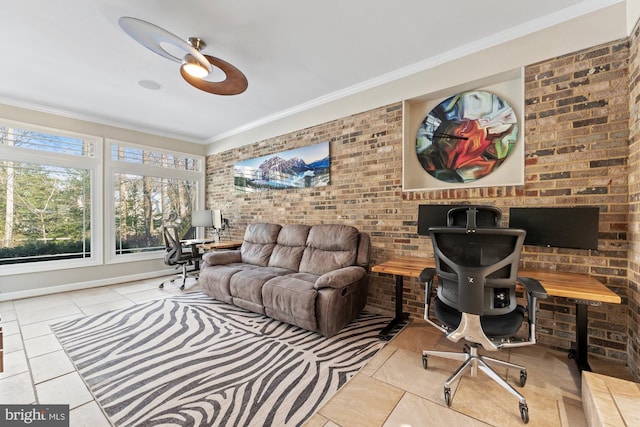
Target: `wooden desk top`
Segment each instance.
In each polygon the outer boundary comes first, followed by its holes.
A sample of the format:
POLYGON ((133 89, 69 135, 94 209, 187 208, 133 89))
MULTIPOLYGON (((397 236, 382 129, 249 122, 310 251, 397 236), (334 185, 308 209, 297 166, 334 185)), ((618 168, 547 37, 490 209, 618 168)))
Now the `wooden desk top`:
POLYGON ((230 240, 228 241, 210 242, 199 245, 198 246, 203 249, 206 250, 231 249, 235 249, 242 246, 243 240, 230 240))
MULTIPOLYGON (((621 298, 594 277, 587 274, 533 270, 520 270, 519 275, 523 277, 530 277, 539 281, 550 296, 564 297, 585 300, 621 304, 621 298)), ((418 278, 424 268, 435 266, 433 258, 403 257, 398 257, 372 267, 372 272, 418 278)))

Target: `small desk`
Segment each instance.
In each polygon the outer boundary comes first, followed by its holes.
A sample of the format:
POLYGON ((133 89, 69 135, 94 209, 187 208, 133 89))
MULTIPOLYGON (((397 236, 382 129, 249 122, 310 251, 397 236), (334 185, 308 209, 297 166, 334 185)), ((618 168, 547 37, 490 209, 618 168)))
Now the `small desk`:
POLYGON ((180 242, 182 245, 189 246, 191 250, 192 254, 192 259, 194 263, 194 271, 199 271, 200 266, 199 263, 201 259, 201 256, 199 251, 199 247, 204 244, 211 242, 211 240, 203 239, 187 239, 185 240, 181 240, 180 242))
POLYGON ((237 249, 241 247, 243 242, 242 240, 230 240, 228 241, 220 241, 216 242, 208 241, 199 245, 199 247, 205 250, 210 250, 233 249, 237 249))
MULTIPOLYGON (((592 276, 585 274, 532 270, 519 270, 519 276, 533 278, 539 281, 550 296, 563 297, 576 304, 576 349, 570 350, 569 356, 575 359, 580 371, 591 371, 588 361, 587 344, 588 306, 600 306, 603 302, 621 304, 621 298, 592 276)), ((424 268, 433 268, 435 264, 433 258, 403 257, 398 257, 372 267, 371 272, 395 275, 396 285, 396 305, 395 318, 380 333, 380 338, 385 339, 394 327, 408 318, 408 313, 402 313, 403 285, 403 276, 418 278, 424 268)))

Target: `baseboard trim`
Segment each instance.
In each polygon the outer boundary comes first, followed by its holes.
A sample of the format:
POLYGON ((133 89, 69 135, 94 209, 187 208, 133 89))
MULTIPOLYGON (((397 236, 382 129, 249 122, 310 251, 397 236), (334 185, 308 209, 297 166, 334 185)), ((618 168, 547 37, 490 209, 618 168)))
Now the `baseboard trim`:
POLYGON ((170 275, 176 272, 172 269, 141 273, 125 276, 113 277, 90 281, 86 281, 43 288, 32 289, 5 293, 0 294, 0 302, 22 299, 58 293, 99 287, 134 281, 141 280, 170 275))

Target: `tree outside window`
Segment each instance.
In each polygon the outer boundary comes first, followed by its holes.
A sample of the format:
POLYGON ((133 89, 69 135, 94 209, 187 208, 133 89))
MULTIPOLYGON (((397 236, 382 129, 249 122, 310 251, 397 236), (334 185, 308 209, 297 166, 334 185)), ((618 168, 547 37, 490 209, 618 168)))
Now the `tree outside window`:
POLYGON ((0 126, 0 147, 3 151, 0 165, 0 219, 0 265, 83 258, 91 257, 91 168, 70 167, 65 164, 78 163, 78 157, 93 157, 93 143, 82 139, 55 135, 22 129, 0 126))
POLYGON ((112 253, 116 258, 147 252, 164 250, 163 225, 168 222, 175 224, 182 238, 195 238, 191 224, 191 212, 197 208, 199 190, 203 184, 202 158, 118 141, 110 141, 110 169, 112 173, 112 180, 114 223, 114 233, 115 245, 112 253))
POLYGON ((196 203, 197 187, 196 182, 185 180, 117 173, 115 173, 115 209, 116 255, 164 249, 162 230, 164 223, 168 221, 171 214, 173 224, 178 226, 180 236, 187 238, 192 237, 189 233, 191 229, 191 213, 196 203))

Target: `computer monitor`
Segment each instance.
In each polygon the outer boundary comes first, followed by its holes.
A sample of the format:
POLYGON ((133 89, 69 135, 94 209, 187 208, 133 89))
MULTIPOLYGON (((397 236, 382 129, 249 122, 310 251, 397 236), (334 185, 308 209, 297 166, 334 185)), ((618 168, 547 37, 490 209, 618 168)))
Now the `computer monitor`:
POLYGON ((596 250, 598 246, 599 214, 599 207, 578 206, 578 207, 533 207, 511 208, 509 212, 509 227, 525 229, 527 233, 524 244, 528 245, 537 246, 596 250))

